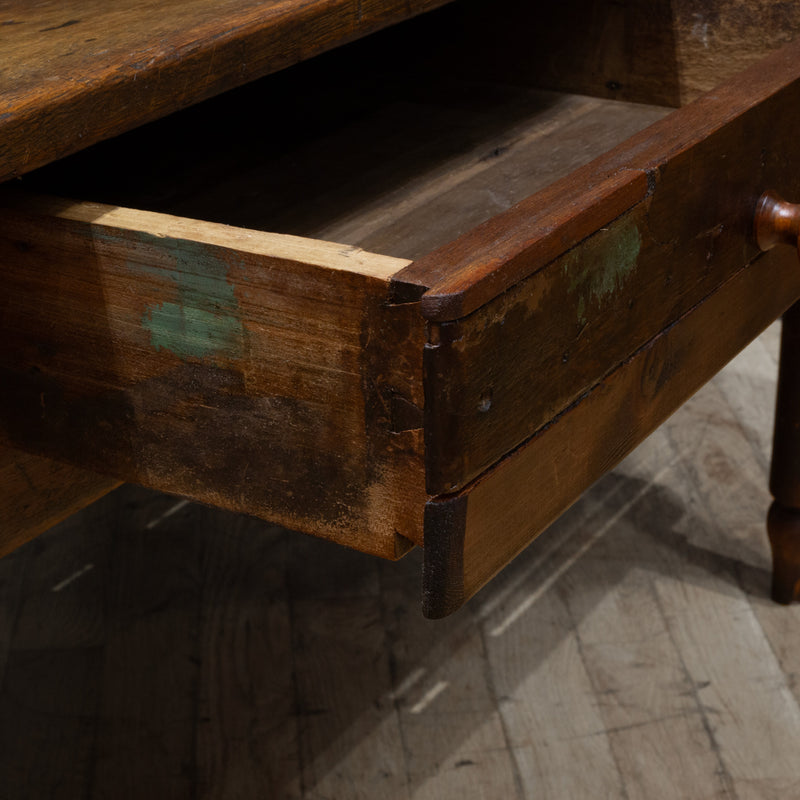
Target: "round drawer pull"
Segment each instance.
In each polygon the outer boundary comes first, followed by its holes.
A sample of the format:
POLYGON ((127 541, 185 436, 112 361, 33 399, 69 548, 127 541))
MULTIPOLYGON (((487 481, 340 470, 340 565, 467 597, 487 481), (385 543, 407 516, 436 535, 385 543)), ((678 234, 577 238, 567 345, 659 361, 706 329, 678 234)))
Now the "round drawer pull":
POLYGON ((789 244, 797 247, 800 254, 800 204, 787 203, 776 192, 768 191, 759 198, 756 209, 754 229, 756 241, 759 247, 763 251, 769 250, 777 244, 789 244))

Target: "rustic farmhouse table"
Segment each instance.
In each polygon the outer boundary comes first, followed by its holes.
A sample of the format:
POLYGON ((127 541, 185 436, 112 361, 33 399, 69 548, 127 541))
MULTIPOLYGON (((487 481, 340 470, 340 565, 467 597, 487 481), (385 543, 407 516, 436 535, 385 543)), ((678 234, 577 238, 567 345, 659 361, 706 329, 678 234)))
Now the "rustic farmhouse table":
POLYGON ((800 223, 796 208, 764 192, 800 200, 800 44, 786 44, 800 28, 796 4, 764 0, 727 17, 724 3, 691 3, 676 16, 667 2, 580 0, 556 4, 430 0, 146 0, 38 2, 0 1, 0 266, 4 280, 0 311, 0 548, 6 552, 126 480, 258 516, 389 559, 424 546, 423 609, 432 618, 454 611, 773 320, 785 314, 769 531, 775 557, 774 596, 788 603, 800 586, 800 285, 796 247, 800 223))

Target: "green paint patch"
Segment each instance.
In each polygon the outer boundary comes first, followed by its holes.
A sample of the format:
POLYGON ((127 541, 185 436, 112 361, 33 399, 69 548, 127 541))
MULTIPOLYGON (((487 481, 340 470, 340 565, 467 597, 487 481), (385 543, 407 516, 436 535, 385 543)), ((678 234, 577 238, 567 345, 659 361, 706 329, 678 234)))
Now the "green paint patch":
POLYGON ((235 358, 242 355, 244 332, 234 288, 228 280, 230 253, 220 254, 219 250, 203 243, 157 237, 143 232, 135 232, 137 250, 148 263, 129 261, 127 265, 132 272, 148 275, 172 284, 177 295, 176 302, 164 302, 146 307, 141 324, 149 332, 152 345, 158 350, 168 351, 182 358, 202 359, 217 356, 235 358), (166 266, 152 266, 160 261, 166 266))
POLYGON ((221 316, 204 310, 171 303, 163 303, 155 307, 147 309, 143 318, 143 325, 150 332, 152 345, 158 350, 167 350, 183 358, 203 358, 218 354, 233 355, 238 348, 241 334, 241 326, 238 321, 229 316, 221 316))
POLYGON ((641 248, 641 234, 633 221, 625 219, 596 234, 592 238, 565 257, 563 267, 565 274, 570 276, 569 291, 578 294, 577 305, 578 320, 582 325, 587 321, 586 312, 591 302, 600 303, 613 296, 623 285, 636 266, 641 248))

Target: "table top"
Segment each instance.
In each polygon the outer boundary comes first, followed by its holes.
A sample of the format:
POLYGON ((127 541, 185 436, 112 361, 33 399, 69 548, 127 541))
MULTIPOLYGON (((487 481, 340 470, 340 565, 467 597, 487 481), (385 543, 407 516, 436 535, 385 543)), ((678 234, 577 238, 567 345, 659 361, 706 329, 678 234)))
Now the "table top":
POLYGON ((0 181, 19 175, 104 139, 407 18, 442 5, 451 0, 114 0, 113 4, 103 0, 0 0, 0 181))

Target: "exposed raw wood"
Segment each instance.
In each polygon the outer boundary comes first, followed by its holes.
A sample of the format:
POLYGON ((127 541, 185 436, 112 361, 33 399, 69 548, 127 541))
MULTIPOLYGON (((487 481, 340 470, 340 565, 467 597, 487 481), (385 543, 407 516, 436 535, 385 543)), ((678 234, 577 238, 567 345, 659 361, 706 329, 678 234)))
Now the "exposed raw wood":
POLYGON ((9 447, 4 445, 0 450, 0 555, 4 555, 96 500, 120 484, 117 480, 9 447))
POLYGON ((771 251, 753 262, 633 356, 542 431, 462 491, 450 497, 429 502, 426 513, 424 600, 426 613, 432 617, 449 613, 475 592, 573 502, 584 491, 675 410, 734 355, 800 296, 800 280, 793 253, 771 251))
POLYGON ((386 260, 377 256, 375 271, 364 267, 371 257, 351 249, 316 244, 287 250, 284 239, 189 222, 178 224, 149 215, 90 207, 60 206, 57 217, 47 203, 40 212, 6 209, 0 220, 0 256, 8 300, 2 308, 3 441, 113 476, 253 514, 391 558, 400 555, 420 534, 425 500, 420 430, 407 429, 414 415, 392 413, 398 404, 421 408, 422 320, 414 306, 389 307, 387 280, 366 273, 382 274, 386 260), (315 261, 361 264, 357 272, 316 265, 315 261))
POLYGON ((275 260, 301 263, 333 270, 353 272, 385 281, 408 264, 406 260, 363 251, 359 248, 322 240, 242 228, 211 222, 135 209, 8 191, 0 195, 0 206, 37 215, 127 231, 145 231, 152 237, 188 240, 221 248, 226 248, 275 260))
MULTIPOLYGON (((426 353, 426 447, 428 491, 434 494, 455 491, 526 439, 654 335, 672 323, 758 253, 753 234, 753 217, 761 188, 778 181, 787 197, 800 196, 800 157, 794 142, 800 123, 800 47, 794 46, 773 59, 772 80, 761 86, 761 72, 751 73, 706 99, 681 110, 639 134, 610 156, 642 168, 641 174, 622 170, 615 175, 649 174, 651 191, 646 199, 598 230, 560 257, 538 267, 528 279, 510 288, 505 283, 521 270, 545 262, 578 218, 568 194, 583 198, 581 181, 574 175, 547 192, 520 203, 511 215, 500 215, 451 247, 465 253, 450 279, 422 299, 422 312, 443 319, 506 287, 505 293, 464 319, 435 326, 426 353), (507 242, 521 243, 528 235, 523 213, 527 208, 540 232, 538 242, 527 241, 523 253, 504 249, 507 242), (560 213, 540 212, 559 193, 563 202, 560 213), (781 80, 779 68, 794 52, 796 59, 781 80), (492 246, 480 248, 478 230, 492 246), (728 99, 717 107, 717 96, 728 99)), ((410 266, 411 272, 427 262, 436 272, 447 265, 446 248, 410 266)), ((588 169, 601 169, 604 158, 588 169)))
MULTIPOLYGON (((42 169, 22 181, 34 191, 92 200, 194 218, 357 245, 371 251, 406 258, 421 257, 592 160, 668 113, 668 109, 477 82, 454 81, 446 76, 385 73, 383 81, 361 71, 339 75, 331 61, 336 52, 322 63, 306 64, 300 76, 289 70, 238 91, 236 97, 223 96, 42 169), (253 128, 249 124, 251 109, 267 95, 283 99, 272 107, 285 121, 282 125, 253 128), (127 164, 125 175, 119 175, 119 162, 127 164)), ((371 46, 364 59, 375 56, 371 46)))
POLYGON ((680 236, 711 235, 720 224, 720 246, 733 231, 738 237, 751 233, 756 198, 769 187, 790 198, 800 192, 799 173, 792 159, 797 150, 793 144, 800 114, 800 47, 799 43, 784 48, 702 98, 635 135, 613 151, 470 231, 459 239, 420 259, 394 277, 397 291, 429 290, 422 301, 423 314, 439 323, 463 317, 541 268, 630 207, 640 198, 641 173, 645 173, 656 203, 676 204, 680 192, 681 213, 654 214, 653 234, 663 243, 680 236), (585 195, 594 198, 600 209, 588 207, 578 200, 579 221, 575 220, 575 201, 585 195), (731 170, 722 186, 702 179, 718 179, 722 165, 731 170), (765 178, 779 182, 775 186, 760 184, 765 178))
POLYGON ((165 0, 156 4, 127 0, 105 5, 87 0, 66 0, 32 4, 23 0, 6 0, 0 8, 3 35, 0 41, 0 62, 4 65, 0 85, 0 181, 19 174, 168 113, 440 5, 448 0, 247 0, 165 0))

